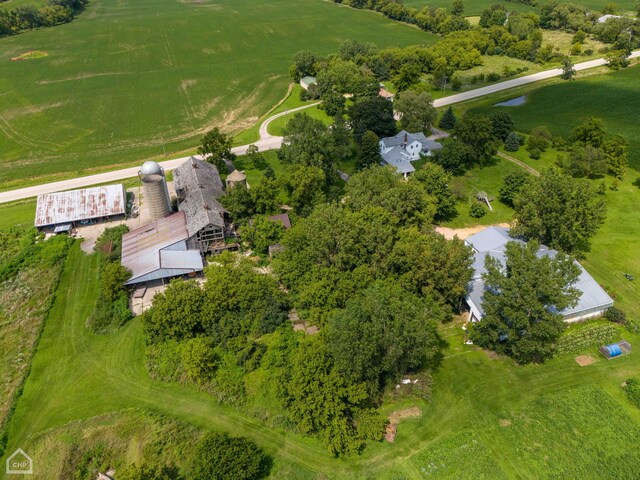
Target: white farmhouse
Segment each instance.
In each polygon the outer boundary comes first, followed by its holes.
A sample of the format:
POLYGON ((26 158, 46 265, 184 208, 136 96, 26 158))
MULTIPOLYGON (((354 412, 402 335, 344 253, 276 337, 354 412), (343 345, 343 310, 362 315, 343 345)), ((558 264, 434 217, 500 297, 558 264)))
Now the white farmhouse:
POLYGON ((421 132, 412 134, 403 130, 394 136, 381 138, 379 142, 380 148, 380 153, 384 164, 392 165, 396 168, 397 172, 406 176, 415 170, 411 162, 419 159, 423 156, 431 156, 433 151, 443 148, 441 144, 432 140, 428 140, 426 136, 421 132))

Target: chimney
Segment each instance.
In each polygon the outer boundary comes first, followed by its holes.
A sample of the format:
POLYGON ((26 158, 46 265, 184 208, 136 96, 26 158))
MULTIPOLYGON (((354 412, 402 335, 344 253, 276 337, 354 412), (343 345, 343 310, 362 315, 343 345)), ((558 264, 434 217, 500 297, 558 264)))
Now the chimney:
POLYGON ((407 147, 406 146, 408 142, 408 133, 405 132, 404 139, 404 143, 403 147, 407 147))

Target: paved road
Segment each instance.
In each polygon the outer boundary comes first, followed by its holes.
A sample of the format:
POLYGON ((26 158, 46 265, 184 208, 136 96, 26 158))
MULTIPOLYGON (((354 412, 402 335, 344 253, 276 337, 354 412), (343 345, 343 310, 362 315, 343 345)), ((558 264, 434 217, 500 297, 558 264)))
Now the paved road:
MULTIPOLYGON (((0 193, 0 203, 4 203, 36 196, 40 194, 85 187, 97 184, 113 182, 136 176, 140 167, 133 167, 124 169, 93 175, 39 185, 0 193)), ((535 82, 558 76, 562 73, 562 69, 554 69, 541 72, 450 96, 434 101, 434 106, 439 107, 450 105, 535 82)), ((316 106, 319 102, 314 103, 279 113, 268 118, 262 123, 259 130, 260 140, 255 143, 261 151, 280 148, 283 138, 268 134, 268 126, 273 120, 293 112, 316 106)), ((607 64, 604 58, 575 64, 575 70, 579 71, 607 64)), ((159 163, 167 171, 174 169, 185 161, 189 157, 184 157, 159 163)), ((241 155, 246 152, 248 145, 232 148, 233 153, 241 155)), ((630 58, 640 58, 640 49, 632 53, 630 58)))
MULTIPOLYGON (((435 100, 434 107, 442 107, 480 97, 494 93, 558 76, 562 75, 562 69, 558 68, 521 77, 465 92, 458 94, 435 100)), ((574 67, 576 71, 580 71, 605 65, 607 61, 603 58, 598 59, 577 64, 574 67)), ((640 50, 635 50, 630 56, 631 59, 640 57, 640 50)))

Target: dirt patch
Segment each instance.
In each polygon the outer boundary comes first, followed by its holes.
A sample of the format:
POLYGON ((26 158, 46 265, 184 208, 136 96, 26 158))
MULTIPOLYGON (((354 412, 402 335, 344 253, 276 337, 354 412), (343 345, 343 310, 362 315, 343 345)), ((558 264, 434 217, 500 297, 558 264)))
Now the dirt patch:
POLYGON ((496 226, 508 228, 510 224, 506 223, 503 223, 495 225, 480 225, 472 227, 455 229, 454 228, 444 227, 439 226, 435 228, 436 232, 442 234, 446 239, 451 240, 457 236, 460 240, 464 240, 471 236, 484 230, 492 226, 496 226))
POLYGON ((41 58, 45 57, 49 55, 49 53, 44 51, 29 51, 19 55, 11 58, 11 61, 20 61, 34 59, 41 58))
POLYGON ((582 367, 587 366, 595 362, 595 358, 593 356, 589 355, 582 355, 575 357, 575 359, 576 363, 582 367))
POLYGON ((505 427, 510 426, 512 422, 508 419, 500 419, 499 424, 500 422, 500 426, 505 427))
POLYGON ((388 418, 389 422, 386 428, 384 437, 387 442, 393 443, 397 434, 397 426, 402 420, 410 418, 416 418, 421 416, 421 410, 416 406, 405 409, 396 411, 391 413, 388 418))
POLYGON ((496 360, 500 357, 499 356, 496 352, 489 350, 485 350, 485 353, 489 359, 494 360, 496 360))

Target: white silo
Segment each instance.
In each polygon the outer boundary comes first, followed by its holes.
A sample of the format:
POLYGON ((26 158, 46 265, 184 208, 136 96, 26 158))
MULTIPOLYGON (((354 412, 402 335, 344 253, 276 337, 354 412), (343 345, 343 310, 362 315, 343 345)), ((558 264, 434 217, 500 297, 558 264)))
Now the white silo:
POLYGON ((146 161, 141 168, 138 175, 144 186, 144 201, 149 211, 152 220, 156 220, 168 216, 171 212, 171 206, 164 170, 155 161, 146 161))

